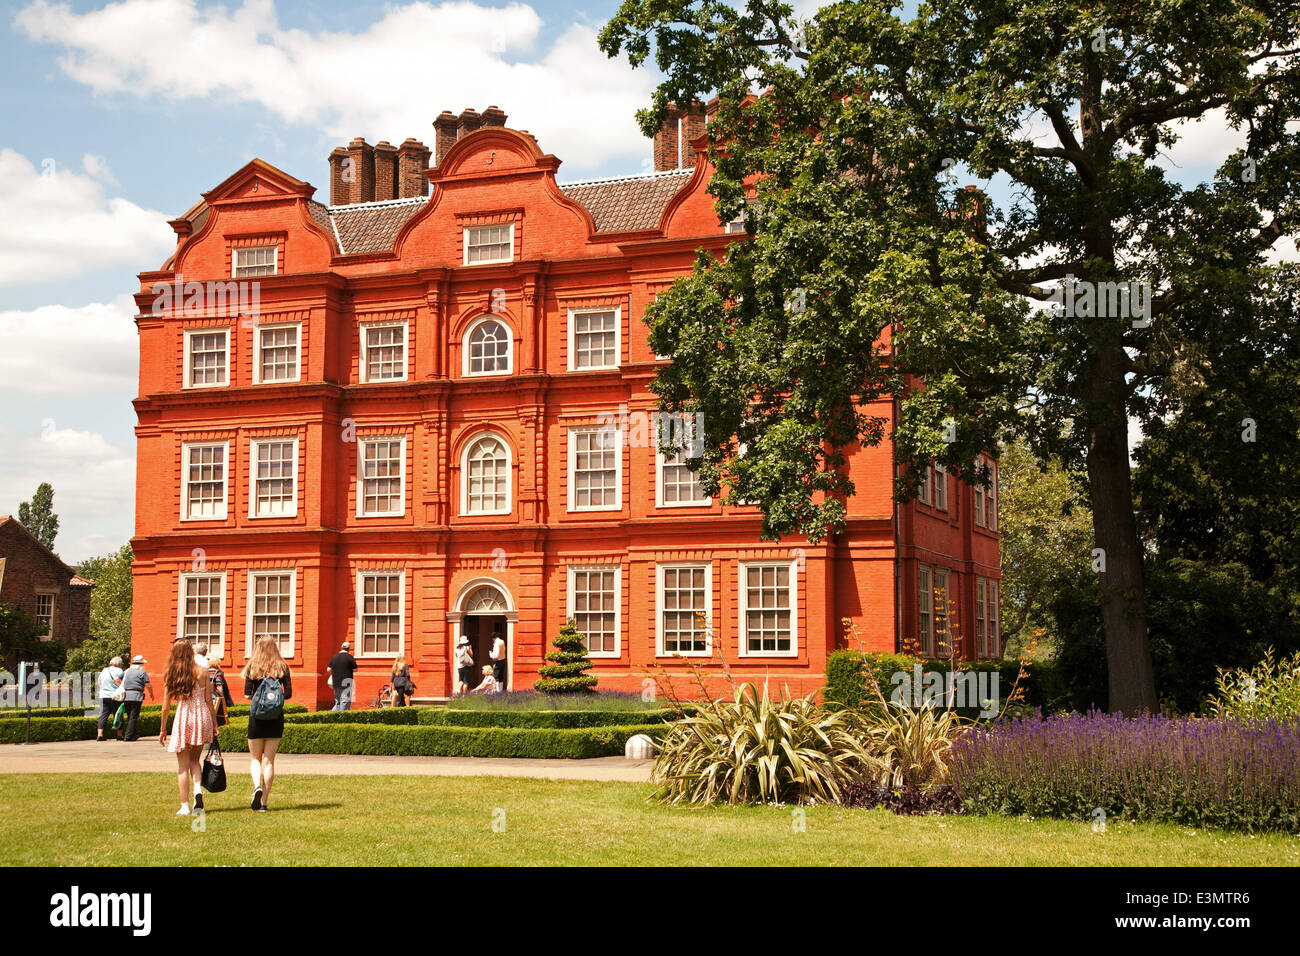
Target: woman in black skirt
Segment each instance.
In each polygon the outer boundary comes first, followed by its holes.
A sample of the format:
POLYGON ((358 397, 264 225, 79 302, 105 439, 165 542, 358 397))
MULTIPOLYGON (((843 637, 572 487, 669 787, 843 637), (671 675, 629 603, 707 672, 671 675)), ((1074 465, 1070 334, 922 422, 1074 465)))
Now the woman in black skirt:
MULTIPOLYGON (((274 779, 274 761, 284 729, 284 718, 258 719, 250 714, 248 728, 248 744, 250 756, 250 768, 254 789, 251 806, 254 811, 267 812, 269 795, 274 779)), ((243 671, 245 696, 251 701, 264 679, 273 678, 280 680, 284 699, 288 699, 292 693, 289 668, 280 654, 277 641, 269 637, 258 638, 252 657, 243 671)))

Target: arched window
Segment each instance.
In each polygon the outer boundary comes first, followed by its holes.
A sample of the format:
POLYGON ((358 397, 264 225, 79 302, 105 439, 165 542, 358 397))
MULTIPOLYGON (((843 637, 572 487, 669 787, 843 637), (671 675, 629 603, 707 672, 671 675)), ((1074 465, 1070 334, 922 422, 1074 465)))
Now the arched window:
POLYGON ((494 435, 486 434, 470 442, 465 453, 462 465, 462 514, 508 514, 510 510, 510 469, 509 454, 503 441, 494 435))
POLYGON ((511 372, 511 334, 506 324, 494 318, 484 318, 471 327, 465 339, 465 375, 507 374, 511 372))

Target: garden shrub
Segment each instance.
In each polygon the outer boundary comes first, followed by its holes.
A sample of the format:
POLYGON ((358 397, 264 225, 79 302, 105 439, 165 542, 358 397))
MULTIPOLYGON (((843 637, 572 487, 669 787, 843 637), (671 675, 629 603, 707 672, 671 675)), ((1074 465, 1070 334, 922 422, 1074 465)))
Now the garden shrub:
POLYGON ((619 711, 545 710, 496 711, 458 710, 448 708, 429 708, 420 710, 418 722, 423 725, 475 727, 554 728, 574 728, 621 725, 633 720, 639 723, 654 723, 670 721, 677 716, 676 712, 668 708, 631 714, 619 711))
POLYGON ((1260 663, 1253 668, 1220 672, 1215 691, 1207 704, 1210 712, 1219 717, 1234 717, 1242 719, 1300 718, 1300 652, 1275 663, 1273 649, 1269 647, 1260 663))
POLYGON ((582 634, 577 631, 574 620, 569 618, 552 641, 555 649, 546 653, 545 660, 552 662, 539 668, 539 677, 534 686, 537 691, 549 694, 569 694, 589 692, 597 686, 598 678, 585 672, 593 666, 587 655, 586 641, 582 634))
MULTIPOLYGON (((286 723, 279 753, 292 753, 576 759, 621 755, 628 738, 640 732, 659 739, 668 726, 659 724, 563 729, 478 728, 474 727, 410 726, 351 723, 286 723)), ((221 729, 221 749, 228 751, 247 751, 247 724, 239 721, 221 729)))
POLYGON ((844 783, 841 794, 841 804, 848 807, 867 809, 883 807, 899 815, 920 815, 959 814, 963 812, 963 805, 959 795, 951 785, 945 784, 927 789, 911 786, 893 787, 883 786, 868 779, 860 779, 844 783))
POLYGON ((1112 818, 1260 831, 1300 829, 1300 721, 1175 718, 1148 715, 1130 719, 1094 711, 1087 714, 1018 718, 968 730, 952 747, 949 778, 969 812, 1043 816, 1090 820, 1099 809, 1112 818))
MULTIPOLYGON (((893 676, 900 672, 911 674, 918 663, 924 672, 938 672, 946 675, 954 666, 949 660, 927 660, 906 655, 873 652, 865 654, 855 650, 840 650, 828 656, 826 668, 827 680, 822 692, 825 705, 832 708, 847 707, 871 712, 879 710, 868 684, 867 673, 874 677, 885 697, 889 699, 894 688, 893 676)), ((1021 685, 1025 692, 1025 700, 1032 705, 1046 707, 1048 700, 1057 701, 1060 695, 1055 685, 1055 669, 1048 664, 1035 662, 1029 665, 1029 676, 1021 685)), ((997 673, 999 690, 1003 701, 1011 692, 1019 671, 1019 663, 1015 661, 956 661, 956 671, 972 673, 997 673)), ((975 719, 981 716, 981 708, 977 706, 954 708, 964 718, 975 719)))

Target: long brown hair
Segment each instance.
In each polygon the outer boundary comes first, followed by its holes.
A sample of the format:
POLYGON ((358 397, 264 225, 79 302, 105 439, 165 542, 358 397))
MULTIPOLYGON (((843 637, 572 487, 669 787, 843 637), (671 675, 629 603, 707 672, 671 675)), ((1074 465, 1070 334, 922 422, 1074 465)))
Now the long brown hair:
POLYGON ((188 697, 193 691, 197 678, 197 666, 195 662, 193 644, 188 640, 179 640, 174 642, 169 657, 164 682, 167 693, 173 698, 188 697))
POLYGON ((394 675, 398 674, 403 668, 407 667, 407 663, 404 657, 395 658, 392 668, 391 674, 394 675))
POLYGON ((257 640, 252 654, 242 673, 243 678, 256 680, 271 677, 282 679, 287 675, 289 668, 281 656, 277 639, 265 635, 257 640))

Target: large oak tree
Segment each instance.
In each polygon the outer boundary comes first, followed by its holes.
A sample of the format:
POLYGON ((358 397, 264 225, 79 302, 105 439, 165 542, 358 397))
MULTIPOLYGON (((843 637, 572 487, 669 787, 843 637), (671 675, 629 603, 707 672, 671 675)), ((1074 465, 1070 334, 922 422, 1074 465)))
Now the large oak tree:
POLYGON ((722 221, 743 213, 750 239, 732 245, 722 259, 705 256, 650 308, 651 344, 674 359, 655 384, 665 408, 704 412, 703 482, 710 490, 761 504, 767 537, 802 531, 815 540, 843 526, 843 497, 853 492, 839 448, 880 441, 891 427, 900 465, 896 495, 913 494, 921 465, 932 458, 973 480, 987 481, 978 454, 1016 436, 1084 478, 1092 507, 1095 552, 1078 557, 1099 567, 1111 709, 1132 712, 1156 707, 1129 461, 1128 426, 1160 413, 1162 394, 1191 367, 1213 364, 1225 343, 1259 335, 1255 305, 1296 296, 1294 279, 1267 266, 1269 250, 1297 231, 1300 4, 1286 0, 935 0, 909 19, 882 2, 842 3, 821 8, 807 24, 795 23, 790 6, 768 0, 627 0, 601 33, 602 49, 640 66, 651 57, 665 76, 639 120, 647 135, 659 128, 669 103, 689 104, 717 94, 720 106, 707 131, 717 174, 710 186, 722 221), (1166 154, 1182 121, 1209 116, 1245 132, 1245 149, 1224 148, 1213 180, 1189 189, 1175 180, 1166 154), (958 186, 957 170, 992 184, 984 199, 958 186), (889 394, 898 400, 897 415, 866 415, 868 403, 889 394))

